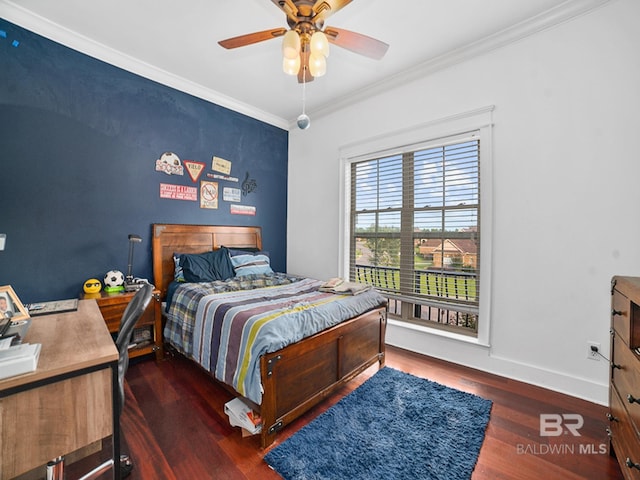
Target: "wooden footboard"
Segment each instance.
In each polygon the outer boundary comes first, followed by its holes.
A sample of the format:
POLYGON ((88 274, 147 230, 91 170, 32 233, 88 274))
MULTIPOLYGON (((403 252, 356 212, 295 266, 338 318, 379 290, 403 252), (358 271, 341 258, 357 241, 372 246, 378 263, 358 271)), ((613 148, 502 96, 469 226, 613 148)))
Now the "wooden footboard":
POLYGON ((264 391, 262 403, 260 410, 263 422, 261 437, 262 448, 266 448, 273 442, 278 431, 325 398, 338 388, 378 361, 380 368, 385 364, 385 350, 386 308, 380 307, 275 352, 264 355, 261 359, 261 374, 264 391))

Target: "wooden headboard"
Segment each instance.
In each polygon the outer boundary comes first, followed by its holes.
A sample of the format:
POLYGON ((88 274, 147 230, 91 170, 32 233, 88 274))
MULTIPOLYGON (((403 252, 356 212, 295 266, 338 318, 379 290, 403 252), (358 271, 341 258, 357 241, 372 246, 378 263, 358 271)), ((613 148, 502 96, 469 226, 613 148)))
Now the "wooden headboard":
POLYGON ((261 227, 223 226, 203 225, 163 224, 153 224, 152 253, 153 262, 154 284, 161 292, 161 299, 165 299, 169 283, 174 279, 174 267, 173 253, 201 253, 220 248, 221 246, 237 248, 255 248, 262 249, 261 227))

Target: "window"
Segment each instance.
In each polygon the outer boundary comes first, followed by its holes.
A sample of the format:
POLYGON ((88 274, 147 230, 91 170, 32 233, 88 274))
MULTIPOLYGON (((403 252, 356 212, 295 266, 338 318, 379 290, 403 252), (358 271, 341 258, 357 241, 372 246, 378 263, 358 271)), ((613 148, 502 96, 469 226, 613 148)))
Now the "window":
POLYGON ((477 337, 480 331, 481 267, 481 197, 481 176, 485 141, 489 143, 487 134, 478 129, 382 150, 377 153, 351 156, 344 165, 346 185, 345 208, 345 264, 350 280, 374 285, 388 297, 390 318, 477 337))

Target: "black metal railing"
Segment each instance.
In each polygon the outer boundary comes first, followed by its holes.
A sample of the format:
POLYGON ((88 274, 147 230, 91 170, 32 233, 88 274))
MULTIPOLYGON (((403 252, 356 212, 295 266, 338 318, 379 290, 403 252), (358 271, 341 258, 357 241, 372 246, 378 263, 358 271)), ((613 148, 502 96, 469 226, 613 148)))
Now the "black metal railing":
POLYGON ((400 292, 400 287, 399 283, 400 275, 400 268, 362 265, 355 264, 355 267, 355 281, 373 286, 382 290, 400 292))
MULTIPOLYGON (((400 269, 396 267, 387 267, 355 264, 355 280, 362 283, 373 285, 383 293, 395 294, 415 294, 436 300, 440 303, 449 300, 455 300, 472 305, 477 305, 478 295, 478 280, 476 272, 455 271, 430 269, 420 270, 415 270, 411 292, 403 292, 400 288, 400 269)), ((477 314, 464 312, 440 305, 436 306, 426 304, 413 303, 413 310, 415 319, 458 327, 477 332, 477 314)), ((402 300, 388 296, 389 313, 400 317, 402 300)))

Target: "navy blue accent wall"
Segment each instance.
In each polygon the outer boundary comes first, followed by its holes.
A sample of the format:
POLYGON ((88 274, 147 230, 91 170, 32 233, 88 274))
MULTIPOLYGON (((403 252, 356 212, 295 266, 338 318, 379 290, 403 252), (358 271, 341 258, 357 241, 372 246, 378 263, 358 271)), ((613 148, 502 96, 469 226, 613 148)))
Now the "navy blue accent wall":
POLYGON ((257 225, 263 228, 264 249, 270 252, 274 270, 286 271, 287 162, 288 132, 125 71, 68 48, 0 19, 0 233, 7 233, 6 249, 0 252, 0 285, 11 285, 24 303, 77 297, 86 278, 102 278, 107 271, 115 268, 126 273, 130 232, 142 236, 142 244, 135 244, 133 274, 152 280, 151 247, 151 224, 158 223, 257 225), (200 209, 200 194, 197 202, 160 198, 160 183, 198 187, 201 179, 219 182, 218 209, 200 209), (206 170, 195 184, 185 170, 183 177, 155 171, 156 160, 166 151, 175 152, 181 159, 206 163, 206 170), (247 173, 257 187, 234 204, 256 207, 256 216, 230 214, 231 202, 222 200, 222 187, 240 188, 247 173), (231 176, 240 178, 238 183, 208 178, 214 155, 232 162, 231 176))

